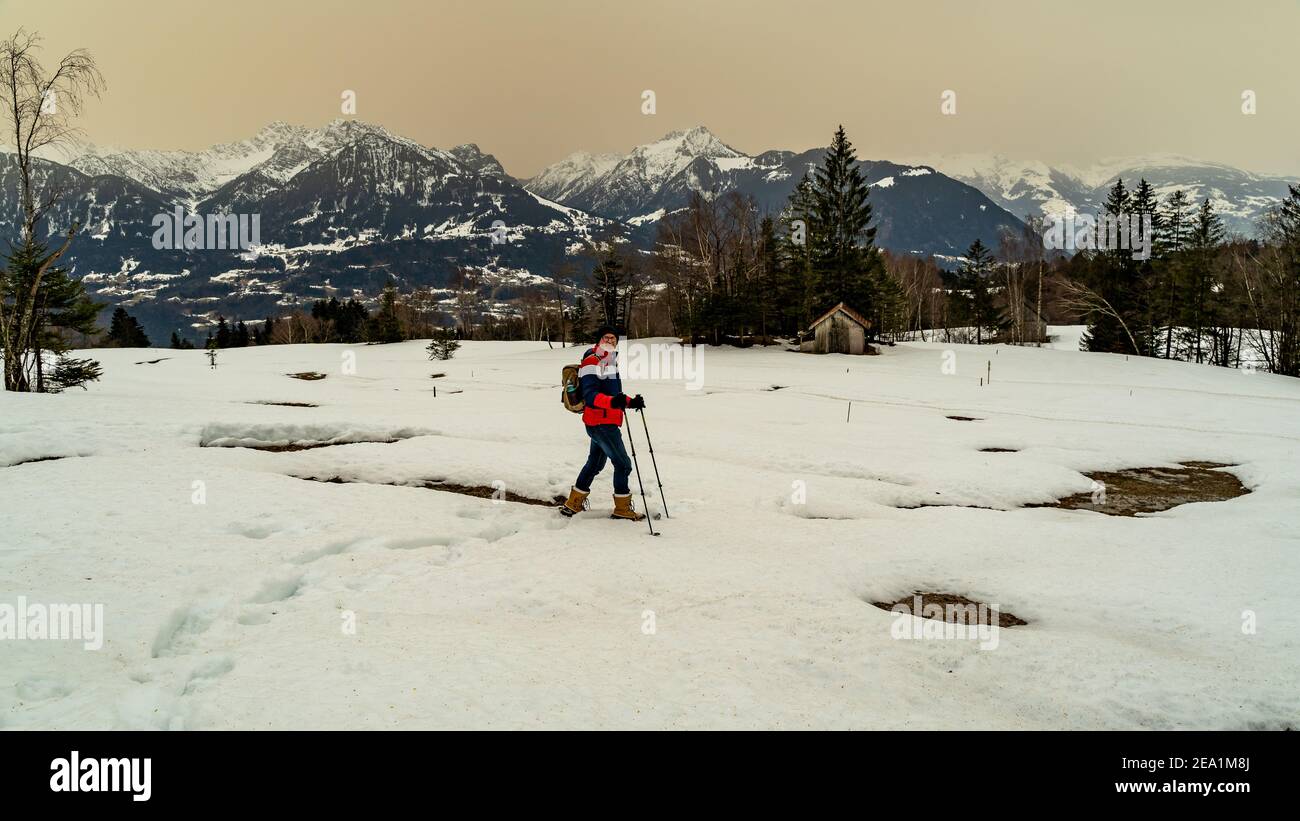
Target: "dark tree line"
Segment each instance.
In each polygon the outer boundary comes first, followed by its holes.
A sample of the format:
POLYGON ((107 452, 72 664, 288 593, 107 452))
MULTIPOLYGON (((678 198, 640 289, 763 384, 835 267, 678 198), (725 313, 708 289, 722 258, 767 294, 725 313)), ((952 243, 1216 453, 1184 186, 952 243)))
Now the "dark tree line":
POLYGON ((1100 249, 1078 253, 1070 262, 1067 302, 1079 311, 1089 326, 1083 343, 1087 350, 1177 359, 1234 367, 1255 362, 1276 373, 1300 376, 1300 339, 1297 335, 1300 307, 1300 187, 1290 186, 1289 195, 1264 219, 1258 240, 1229 238, 1211 200, 1193 204, 1182 190, 1173 192, 1160 203, 1145 179, 1130 193, 1119 179, 1111 189, 1105 208, 1106 214, 1148 215, 1155 235, 1150 259, 1134 259, 1130 249, 1100 249))

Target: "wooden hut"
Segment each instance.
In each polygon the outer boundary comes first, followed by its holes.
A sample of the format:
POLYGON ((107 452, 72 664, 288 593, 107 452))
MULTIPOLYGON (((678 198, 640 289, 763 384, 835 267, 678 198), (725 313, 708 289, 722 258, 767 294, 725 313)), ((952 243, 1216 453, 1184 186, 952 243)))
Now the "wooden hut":
POLYGON ((809 330, 813 337, 802 342, 800 348, 802 352, 823 354, 828 353, 839 353, 859 355, 873 353, 866 341, 871 325, 871 321, 841 302, 814 321, 809 330))

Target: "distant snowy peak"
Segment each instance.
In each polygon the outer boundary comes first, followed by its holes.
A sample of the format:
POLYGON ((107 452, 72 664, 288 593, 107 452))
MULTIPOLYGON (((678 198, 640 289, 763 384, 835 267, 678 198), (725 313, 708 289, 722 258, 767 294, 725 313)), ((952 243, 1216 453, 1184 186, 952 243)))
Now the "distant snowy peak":
POLYGON ((1135 157, 1103 159, 1088 165, 1050 165, 1044 162, 1017 160, 998 154, 961 154, 917 159, 976 188, 1017 216, 1051 213, 1096 211, 1104 203, 1107 191, 1120 178, 1131 189, 1142 179, 1148 180, 1162 199, 1175 190, 1183 190, 1193 201, 1209 200, 1224 218, 1229 231, 1251 235, 1259 218, 1286 195, 1286 184, 1298 182, 1295 178, 1257 174, 1224 164, 1173 154, 1154 154, 1135 157))
MULTIPOLYGON (((170 197, 196 202, 241 177, 255 173, 273 183, 283 183, 312 163, 330 156, 350 146, 365 142, 400 145, 428 159, 460 164, 452 153, 423 146, 416 142, 393 134, 381 126, 357 120, 337 119, 319 128, 294 125, 278 121, 268 124, 248 139, 214 145, 201 151, 127 150, 84 145, 64 150, 60 161, 89 175, 112 175, 131 179, 170 197)), ((491 174, 491 166, 503 174, 495 158, 480 153, 476 146, 461 146, 473 150, 475 162, 491 174)))
POLYGON ((529 189, 542 196, 612 218, 628 220, 674 206, 692 191, 711 191, 726 187, 727 181, 737 172, 763 167, 758 160, 727 145, 703 125, 688 129, 673 131, 652 142, 634 147, 626 155, 576 153, 549 167, 527 182, 529 189))
POLYGON ((563 201, 574 198, 594 182, 612 170, 624 158, 620 154, 594 154, 584 151, 579 151, 546 168, 536 176, 524 182, 528 189, 549 199, 563 201))

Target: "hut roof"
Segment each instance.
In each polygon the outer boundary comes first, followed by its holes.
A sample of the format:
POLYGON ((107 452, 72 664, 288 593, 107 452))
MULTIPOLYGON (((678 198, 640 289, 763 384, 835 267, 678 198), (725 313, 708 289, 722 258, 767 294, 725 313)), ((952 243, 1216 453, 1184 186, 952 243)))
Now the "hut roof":
POLYGON ((837 312, 842 312, 852 320, 866 329, 870 329, 872 324, 870 320, 864 317, 859 313, 846 305, 844 302, 840 302, 822 315, 812 322, 810 328, 814 328, 837 312))

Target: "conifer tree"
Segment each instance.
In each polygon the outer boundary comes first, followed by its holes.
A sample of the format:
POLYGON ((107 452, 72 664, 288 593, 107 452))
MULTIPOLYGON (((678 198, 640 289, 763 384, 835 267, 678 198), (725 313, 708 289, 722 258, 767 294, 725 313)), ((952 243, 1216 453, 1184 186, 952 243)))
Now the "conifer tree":
POLYGON ((1174 330, 1182 311, 1179 284, 1182 278, 1181 272, 1184 264, 1184 253, 1189 239, 1194 217, 1194 207, 1183 190, 1179 189, 1171 193, 1164 203, 1156 239, 1156 278, 1152 292, 1154 312, 1163 337, 1163 356, 1170 359, 1173 355, 1173 342, 1174 330))
POLYGON ((147 335, 136 319, 128 314, 124 308, 117 306, 111 316, 109 332, 106 339, 109 343, 118 347, 150 347, 150 342, 147 335))
POLYGON ((814 281, 810 236, 816 233, 812 180, 806 171, 789 197, 782 219, 784 233, 782 239, 784 276, 782 324, 786 331, 793 334, 805 330, 813 318, 811 304, 814 281))
POLYGON ((997 321, 990 284, 994 263, 992 254, 978 237, 965 253, 966 260, 958 274, 959 292, 954 296, 965 303, 957 314, 968 318, 976 333, 976 344, 983 344, 984 330, 997 326, 997 321))
MULTIPOLYGON (((1135 259, 1136 281, 1141 291, 1145 296, 1142 303, 1143 311, 1143 337, 1149 345, 1155 346, 1159 310, 1156 305, 1160 295, 1160 279, 1155 258, 1155 238, 1162 230, 1163 217, 1154 188, 1145 178, 1141 178, 1131 197, 1130 204, 1131 236, 1141 232, 1146 242, 1150 243, 1151 255, 1144 259, 1135 259), (1150 234, 1146 233, 1148 221, 1150 225, 1150 234)), ((1155 349, 1143 350, 1145 355, 1155 355, 1155 349)))
POLYGON ((232 346, 232 334, 229 326, 224 316, 219 316, 219 320, 215 338, 217 347, 223 349, 228 348, 232 346))
POLYGON ((769 336, 780 331, 785 286, 780 244, 776 232, 774 220, 768 215, 760 221, 758 257, 759 265, 757 292, 754 299, 761 336, 767 341, 769 336))
POLYGON ((853 146, 840 126, 821 164, 815 171, 811 188, 813 223, 808 237, 814 279, 812 309, 815 315, 842 301, 866 316, 874 314, 875 267, 881 264, 874 248, 875 228, 870 226, 873 211, 869 201, 869 188, 864 179, 853 146))
POLYGON ((371 321, 371 331, 369 341, 373 343, 388 343, 401 342, 405 338, 400 320, 397 311, 397 289, 391 281, 385 286, 381 299, 380 308, 371 321))
MULTIPOLYGON (((1144 288, 1131 249, 1121 247, 1117 241, 1112 248, 1102 248, 1095 251, 1094 281, 1090 287, 1104 303, 1107 309, 1093 311, 1082 339, 1083 348, 1090 351, 1141 354, 1148 353, 1144 288)), ((1105 214, 1118 220, 1130 217, 1132 212, 1131 197, 1121 179, 1117 179, 1108 196, 1105 206, 1105 214)))
POLYGON ((1190 231, 1187 249, 1186 279, 1187 295, 1184 323, 1188 329, 1187 353, 1198 363, 1203 361, 1203 332, 1205 328, 1217 325, 1220 306, 1217 296, 1219 277, 1217 253, 1225 238, 1225 231, 1222 221, 1207 197, 1198 210, 1190 231))
POLYGON ((439 328, 434 330, 431 340, 426 347, 430 360, 448 360, 452 358, 460 346, 460 342, 456 339, 454 330, 445 328, 439 328))

